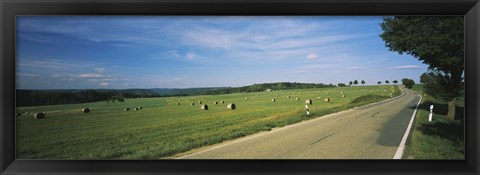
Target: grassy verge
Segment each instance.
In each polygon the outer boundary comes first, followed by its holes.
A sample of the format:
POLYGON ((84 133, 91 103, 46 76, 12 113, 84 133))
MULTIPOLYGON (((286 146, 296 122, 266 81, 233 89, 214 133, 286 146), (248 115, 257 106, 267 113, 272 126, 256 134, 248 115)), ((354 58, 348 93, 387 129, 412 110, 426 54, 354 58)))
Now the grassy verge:
POLYGON ((404 154, 404 158, 411 159, 464 159, 464 124, 463 120, 464 112, 464 97, 458 97, 455 120, 451 120, 445 117, 448 111, 447 102, 436 99, 430 96, 424 96, 422 85, 415 85, 412 89, 422 94, 423 99, 419 106, 415 120, 413 130, 407 148, 406 154, 404 154), (432 122, 428 122, 428 118, 430 105, 434 105, 432 122))

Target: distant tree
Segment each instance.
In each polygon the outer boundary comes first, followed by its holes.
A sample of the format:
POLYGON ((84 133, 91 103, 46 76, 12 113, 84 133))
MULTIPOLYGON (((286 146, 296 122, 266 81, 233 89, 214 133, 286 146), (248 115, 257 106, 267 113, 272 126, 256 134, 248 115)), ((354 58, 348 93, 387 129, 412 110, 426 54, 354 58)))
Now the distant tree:
POLYGON ((380 85, 381 83, 381 81, 378 81, 377 84, 380 85))
POLYGON ((346 87, 346 84, 342 83, 338 83, 338 87, 346 87))
POLYGON ((364 85, 365 83, 364 79, 363 81, 362 79, 361 84, 364 85))
POLYGON ((393 80, 393 82, 395 85, 399 82, 397 80, 393 80))
POLYGON ((383 32, 380 36, 385 42, 390 51, 398 52, 400 54, 406 53, 413 56, 429 66, 429 74, 432 79, 427 81, 425 78, 420 82, 425 82, 424 90, 428 92, 435 97, 448 102, 448 110, 447 117, 453 119, 455 115, 455 99, 463 93, 464 79, 464 16, 396 16, 394 17, 384 17, 381 26, 383 32), (432 83, 429 85, 425 84, 432 83))
POLYGON ((406 78, 403 78, 402 80, 402 84, 407 88, 411 89, 415 83, 414 80, 406 78))
POLYGON ((356 80, 354 80, 353 84, 356 85, 358 84, 358 81, 356 80))
POLYGON ((388 85, 389 84, 389 80, 387 80, 384 82, 388 85))
POLYGON ((424 84, 428 82, 429 82, 430 78, 433 78, 427 73, 423 73, 420 77, 420 83, 424 84))
POLYGON ((350 87, 353 83, 352 81, 349 81, 349 82, 350 87))

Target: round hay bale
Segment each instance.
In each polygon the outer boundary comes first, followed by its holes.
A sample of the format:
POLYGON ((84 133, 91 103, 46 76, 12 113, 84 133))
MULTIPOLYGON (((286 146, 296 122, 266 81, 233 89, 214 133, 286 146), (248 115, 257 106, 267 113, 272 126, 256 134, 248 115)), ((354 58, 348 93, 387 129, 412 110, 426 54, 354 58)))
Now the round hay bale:
POLYGON ((180 102, 177 102, 177 105, 180 105, 180 102))
POLYGON ((200 104, 202 104, 202 101, 197 102, 200 104))
POLYGON ((90 108, 83 108, 82 111, 84 113, 89 113, 90 112, 90 108))
POLYGON ((257 96, 260 96, 260 94, 257 94, 257 96))
POLYGON ((130 108, 124 108, 124 111, 130 111, 130 108))
POLYGON ((344 93, 342 90, 341 92, 342 96, 344 93))
POLYGON ((139 109, 138 107, 133 109, 136 111, 140 110, 139 109))
POLYGON ((299 98, 297 96, 296 100, 299 101, 299 98))
POLYGON ((227 109, 231 109, 232 110, 236 109, 236 105, 233 103, 231 103, 227 105, 227 109))
POLYGON ((316 98, 318 99, 323 99, 320 97, 320 96, 316 98))
POLYGON ((27 112, 26 111, 26 115, 29 115, 31 113, 27 112))
POLYGON ((249 98, 247 97, 244 99, 249 100, 249 98))
POLYGON ((219 103, 223 104, 226 102, 222 101, 219 103))
POLYGON ((137 108, 142 109, 144 108, 140 106, 140 107, 137 108))
POLYGON ((202 105, 201 108, 203 110, 208 110, 208 105, 204 104, 206 105, 202 105))
POLYGON ((279 95, 280 94, 276 94, 277 98, 279 95))
POLYGON ((295 93, 292 94, 295 95, 295 93))
POLYGON ((46 117, 45 114, 45 113, 40 112, 35 114, 34 113, 34 118, 37 119, 44 119, 46 117))
POLYGON ((290 98, 290 96, 287 96, 287 98, 290 98))
POLYGON ((330 98, 325 98, 325 102, 330 102, 330 98))
POLYGON ((342 98, 346 98, 346 96, 344 95, 342 95, 342 98))
POLYGON ((274 102, 277 100, 273 99, 270 101, 274 102))
POLYGON ((17 113, 16 116, 18 117, 23 115, 21 113, 17 113))
POLYGON ((307 104, 311 104, 310 105, 312 104, 312 100, 310 99, 309 99, 305 100, 306 105, 307 104))
POLYGON ((214 104, 217 105, 218 103, 219 102, 215 101, 214 104))
POLYGON ((196 104, 192 102, 191 105, 194 106, 196 104))

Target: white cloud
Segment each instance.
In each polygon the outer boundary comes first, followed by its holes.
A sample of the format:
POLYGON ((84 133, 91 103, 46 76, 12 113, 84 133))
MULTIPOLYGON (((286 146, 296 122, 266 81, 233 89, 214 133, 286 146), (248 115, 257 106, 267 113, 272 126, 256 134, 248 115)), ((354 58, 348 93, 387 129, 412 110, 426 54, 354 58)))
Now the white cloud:
POLYGON ((401 66, 397 66, 388 68, 389 69, 395 69, 393 70, 400 69, 423 69, 424 67, 416 65, 405 65, 401 66))
POLYGON ((186 57, 188 60, 192 60, 196 58, 196 55, 192 53, 188 53, 187 52, 186 57))
POLYGON ((94 68, 94 69, 96 72, 101 74, 102 73, 107 69, 105 68, 94 68))
POLYGON ((99 78, 103 77, 102 74, 95 74, 89 73, 91 74, 85 74, 75 75, 72 77, 81 78, 99 78))
POLYGON ((316 59, 318 58, 317 54, 313 53, 311 53, 306 57, 311 60, 316 59))
POLYGON ((108 86, 110 84, 106 82, 103 82, 98 85, 100 86, 108 86))

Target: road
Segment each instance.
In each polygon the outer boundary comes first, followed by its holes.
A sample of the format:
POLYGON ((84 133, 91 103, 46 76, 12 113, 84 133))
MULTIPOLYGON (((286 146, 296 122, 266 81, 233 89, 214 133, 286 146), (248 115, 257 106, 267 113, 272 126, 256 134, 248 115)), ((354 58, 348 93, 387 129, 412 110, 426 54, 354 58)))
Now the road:
POLYGON ((355 108, 288 126, 218 144, 193 150, 176 156, 177 159, 392 159, 394 156, 405 132, 420 97, 410 90, 400 87, 406 94, 390 100, 369 105, 355 108))

